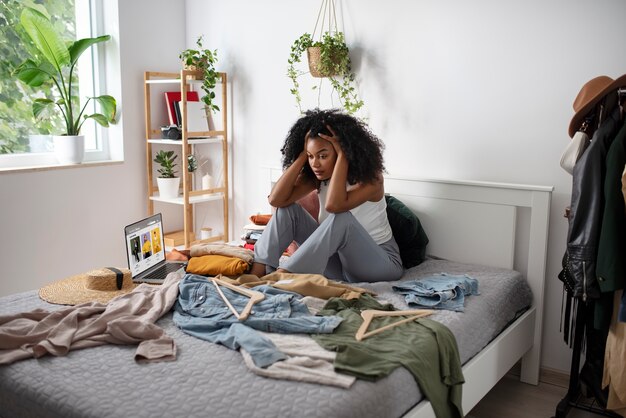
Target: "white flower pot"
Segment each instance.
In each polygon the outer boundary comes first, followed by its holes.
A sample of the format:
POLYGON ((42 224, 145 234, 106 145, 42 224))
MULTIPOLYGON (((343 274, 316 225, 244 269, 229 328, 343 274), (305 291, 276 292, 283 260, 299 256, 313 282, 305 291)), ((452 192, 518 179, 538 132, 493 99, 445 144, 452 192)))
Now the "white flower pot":
POLYGON ((178 196, 180 181, 180 177, 170 178, 165 178, 157 177, 157 183, 159 191, 159 195, 161 198, 172 199, 177 198, 178 196))
POLYGON ((63 165, 70 164, 79 164, 84 161, 85 151, 85 139, 84 135, 70 136, 64 135, 66 136, 53 136, 54 153, 59 163, 63 165))

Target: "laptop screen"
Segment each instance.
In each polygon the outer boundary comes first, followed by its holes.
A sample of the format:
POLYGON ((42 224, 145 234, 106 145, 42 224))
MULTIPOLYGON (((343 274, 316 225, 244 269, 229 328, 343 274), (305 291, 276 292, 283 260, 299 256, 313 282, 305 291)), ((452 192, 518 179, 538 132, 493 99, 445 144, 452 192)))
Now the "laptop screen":
POLYGON ((165 261, 165 251, 163 243, 162 217, 159 213, 125 227, 126 244, 128 261, 129 267, 134 277, 161 262, 165 261))

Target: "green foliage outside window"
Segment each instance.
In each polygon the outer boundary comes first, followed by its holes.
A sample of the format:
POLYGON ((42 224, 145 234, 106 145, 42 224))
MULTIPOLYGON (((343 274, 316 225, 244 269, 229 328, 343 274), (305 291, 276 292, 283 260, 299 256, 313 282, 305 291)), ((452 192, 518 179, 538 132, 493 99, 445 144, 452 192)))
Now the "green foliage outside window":
MULTIPOLYGON (((37 53, 28 36, 24 31, 19 22, 24 0, 0 0, 0 68, 0 154, 29 152, 28 141, 28 134, 47 134, 63 131, 65 125, 59 114, 52 115, 44 120, 36 120, 32 112, 32 102, 36 97, 54 99, 51 87, 43 88, 31 88, 18 80, 13 73, 20 64, 37 53)), ((63 39, 75 39, 75 19, 74 0, 36 0, 31 3, 44 4, 50 15, 56 17, 53 21, 53 25, 58 32, 64 34, 63 39)))

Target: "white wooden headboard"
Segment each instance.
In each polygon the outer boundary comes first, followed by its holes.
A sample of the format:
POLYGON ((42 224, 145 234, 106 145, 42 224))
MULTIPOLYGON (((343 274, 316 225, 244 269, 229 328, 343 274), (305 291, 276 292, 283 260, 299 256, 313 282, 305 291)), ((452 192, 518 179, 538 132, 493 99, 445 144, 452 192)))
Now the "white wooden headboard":
POLYGON ((527 279, 533 292, 533 303, 536 313, 533 347, 525 355, 522 364, 521 381, 537 384, 538 379, 541 345, 541 336, 543 319, 544 291, 551 193, 554 187, 483 182, 430 179, 404 179, 389 177, 385 179, 385 190, 402 201, 418 215, 430 240, 427 250, 427 254, 457 261, 514 269, 521 272, 527 279))
MULTIPOLYGON (((385 177, 385 191, 397 198, 417 214, 430 240, 426 253, 430 255, 462 262, 514 269, 521 272, 527 279, 533 292, 533 307, 536 313, 533 347, 523 356, 521 381, 538 384, 544 297, 544 289, 551 194, 554 187, 470 181, 385 177)), ((278 168, 268 168, 269 184, 274 183, 283 172, 278 168)))

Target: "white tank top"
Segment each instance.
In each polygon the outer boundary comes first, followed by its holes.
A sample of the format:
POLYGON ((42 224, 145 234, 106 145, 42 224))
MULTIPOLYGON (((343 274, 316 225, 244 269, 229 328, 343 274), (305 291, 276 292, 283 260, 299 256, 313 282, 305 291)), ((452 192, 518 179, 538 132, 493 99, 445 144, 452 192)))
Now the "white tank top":
MULTIPOLYGON (((392 238, 392 231, 388 221, 386 210, 386 201, 384 195, 382 199, 376 202, 367 201, 356 207, 350 210, 353 215, 369 234, 378 245, 388 241, 392 238)), ((318 219, 321 224, 329 215, 325 208, 325 204, 327 197, 328 185, 322 182, 320 186, 318 197, 320 204, 318 219)))

